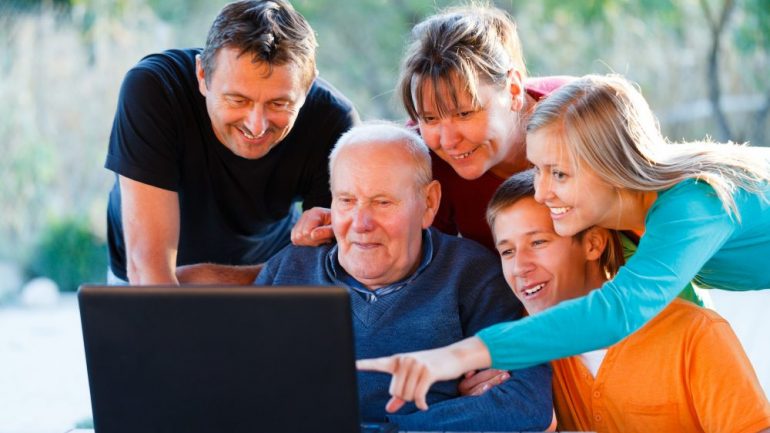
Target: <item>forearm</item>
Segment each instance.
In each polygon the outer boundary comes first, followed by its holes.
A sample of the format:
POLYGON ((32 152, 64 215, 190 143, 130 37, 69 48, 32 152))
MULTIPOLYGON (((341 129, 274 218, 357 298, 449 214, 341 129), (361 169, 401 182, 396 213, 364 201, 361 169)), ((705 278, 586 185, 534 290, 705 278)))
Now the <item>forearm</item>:
POLYGON ((249 285, 253 284, 264 264, 238 266, 226 265, 221 265, 210 263, 189 265, 178 267, 175 274, 181 284, 218 284, 249 285))
POLYGON ((494 368, 505 369, 519 369, 613 345, 638 329, 654 317, 676 297, 689 279, 647 254, 643 259, 641 250, 618 273, 615 278, 585 296, 565 301, 535 315, 512 322, 498 324, 480 331, 477 335, 488 346, 494 368))
POLYGON ((735 231, 735 224, 725 213, 720 202, 706 184, 682 183, 659 198, 647 216, 645 233, 636 252, 611 281, 584 297, 563 302, 541 313, 513 322, 496 325, 481 331, 477 334, 489 348, 495 369, 518 369, 556 359, 606 347, 616 343, 641 327, 670 303, 725 243, 735 231))
MULTIPOLYGON (((593 295, 599 295, 596 290, 588 296, 563 302, 538 314, 520 319, 514 322, 501 323, 482 330, 476 336, 488 346, 492 368, 516 370, 529 367, 556 359, 610 346, 634 331, 628 324, 629 318, 623 314, 625 309, 617 299, 587 299, 593 295)), ((657 314, 658 308, 654 311, 636 307, 634 313, 657 314)), ((642 324, 647 315, 643 317, 634 317, 642 324)), ((661 300, 660 309, 667 303, 661 300)))
POLYGON ((468 371, 479 370, 491 367, 492 360, 488 348, 480 338, 473 336, 457 342, 450 345, 445 348, 453 356, 447 357, 457 364, 456 368, 458 372, 457 377, 468 371))
POLYGON ((159 272, 132 272, 129 267, 128 276, 129 280, 128 281, 130 285, 179 285, 180 283, 173 273, 159 272))
POLYGON ((122 218, 126 251, 127 271, 130 284, 144 285, 169 284, 178 284, 175 273, 179 238, 180 216, 178 196, 176 192, 162 189, 120 176, 122 218))
POLYGON ((176 251, 158 255, 147 254, 140 251, 127 249, 129 253, 127 263, 127 271, 129 283, 135 285, 164 285, 169 284, 178 285, 179 283, 174 272, 174 263, 176 259, 176 251))
POLYGON ((480 396, 471 396, 459 397, 431 404, 429 410, 416 412, 405 415, 390 415, 388 419, 398 424, 400 428, 408 430, 472 430, 505 431, 542 431, 551 424, 552 418, 551 388, 550 384, 551 376, 550 369, 546 364, 528 369, 514 372, 511 380, 494 388, 480 396))

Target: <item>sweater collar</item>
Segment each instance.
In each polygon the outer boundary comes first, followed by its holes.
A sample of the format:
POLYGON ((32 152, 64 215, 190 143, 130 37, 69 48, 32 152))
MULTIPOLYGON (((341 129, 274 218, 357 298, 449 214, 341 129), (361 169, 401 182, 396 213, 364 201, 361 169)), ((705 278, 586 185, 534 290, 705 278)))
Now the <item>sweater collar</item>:
POLYGON ((389 285, 372 290, 367 287, 347 273, 340 264, 338 258, 338 245, 335 245, 328 251, 325 262, 325 271, 328 277, 336 284, 354 291, 363 297, 368 303, 374 303, 380 298, 396 292, 405 287, 415 279, 425 270, 432 260, 434 251, 433 237, 430 230, 422 230, 421 260, 417 270, 412 274, 400 280, 389 285))

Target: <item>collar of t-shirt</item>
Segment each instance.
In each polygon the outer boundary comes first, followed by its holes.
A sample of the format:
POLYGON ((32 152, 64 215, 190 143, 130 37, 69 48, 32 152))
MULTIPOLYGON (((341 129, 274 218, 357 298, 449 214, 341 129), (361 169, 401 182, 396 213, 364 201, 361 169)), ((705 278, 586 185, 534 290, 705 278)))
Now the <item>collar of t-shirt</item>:
POLYGON ((606 355, 608 349, 599 349, 592 351, 588 352, 578 355, 579 359, 590 372, 595 379, 606 355))
POLYGON ((338 256, 338 245, 334 245, 327 254, 325 265, 327 275, 337 284, 351 289, 363 297, 367 302, 372 303, 383 297, 396 292, 405 287, 420 275, 427 267, 432 260, 434 251, 432 235, 429 230, 422 230, 422 237, 421 260, 417 269, 414 273, 395 283, 372 290, 348 274, 339 263, 338 256))

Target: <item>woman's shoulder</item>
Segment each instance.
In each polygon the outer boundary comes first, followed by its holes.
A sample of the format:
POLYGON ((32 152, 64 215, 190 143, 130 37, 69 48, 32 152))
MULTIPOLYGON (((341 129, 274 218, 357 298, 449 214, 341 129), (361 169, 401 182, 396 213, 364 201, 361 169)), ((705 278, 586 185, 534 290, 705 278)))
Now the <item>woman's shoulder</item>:
POLYGON ((529 95, 538 100, 545 98, 556 90, 574 80, 578 77, 562 75, 564 76, 527 77, 524 83, 525 89, 529 95))
POLYGON ((735 229, 730 212, 725 207, 714 189, 705 180, 687 179, 667 189, 659 191, 656 199, 646 215, 645 228, 646 233, 653 231, 667 236, 673 235, 680 240, 687 232, 690 236, 697 234, 699 238, 711 234, 715 236, 719 233, 728 233, 735 229))
POLYGON ((704 180, 691 178, 683 180, 669 188, 658 191, 658 196, 650 212, 661 209, 673 211, 691 211, 697 208, 698 204, 709 206, 711 208, 723 208, 720 200, 714 188, 704 180))
POLYGON ((660 191, 658 195, 671 193, 678 194, 700 194, 704 192, 712 192, 714 191, 713 187, 703 180, 695 178, 689 178, 681 181, 669 188, 660 191))

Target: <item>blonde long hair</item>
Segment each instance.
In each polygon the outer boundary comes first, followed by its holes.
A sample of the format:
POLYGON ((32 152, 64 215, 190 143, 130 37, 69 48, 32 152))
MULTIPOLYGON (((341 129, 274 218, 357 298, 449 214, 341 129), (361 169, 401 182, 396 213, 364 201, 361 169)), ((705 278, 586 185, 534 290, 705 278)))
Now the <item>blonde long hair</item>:
POLYGON ((716 143, 709 141, 671 143, 662 136, 657 120, 639 90, 629 81, 618 75, 587 75, 562 87, 539 103, 527 126, 527 132, 531 133, 546 128, 560 135, 576 163, 584 162, 601 178, 613 187, 645 192, 669 188, 686 179, 694 178, 707 182, 714 190, 728 213, 741 221, 733 195, 738 188, 757 193, 762 192, 762 184, 770 180, 770 158, 767 150, 733 143, 716 143))

